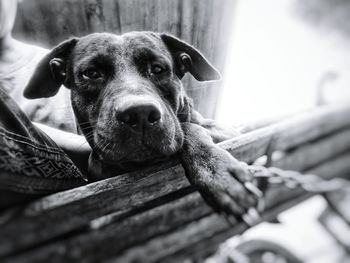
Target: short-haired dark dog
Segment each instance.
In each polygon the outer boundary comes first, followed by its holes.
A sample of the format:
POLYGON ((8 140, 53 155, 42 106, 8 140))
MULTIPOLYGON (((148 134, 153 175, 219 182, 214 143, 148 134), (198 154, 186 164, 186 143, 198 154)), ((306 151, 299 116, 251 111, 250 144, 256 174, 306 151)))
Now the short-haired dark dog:
POLYGON ((71 90, 72 106, 81 129, 93 150, 91 163, 104 165, 93 169, 90 176, 96 180, 101 179, 110 174, 108 166, 118 167, 119 172, 128 171, 163 158, 178 154, 189 179, 198 189, 206 201, 218 211, 241 216, 256 204, 256 195, 244 188, 242 181, 246 180, 247 173, 244 167, 227 152, 214 144, 213 140, 219 141, 228 137, 216 130, 214 125, 203 118, 193 110, 191 101, 187 96, 180 80, 188 72, 200 81, 220 79, 219 73, 204 57, 200 52, 190 45, 170 35, 147 32, 132 32, 120 36, 107 33, 96 33, 80 38, 74 38, 61 43, 42 59, 25 91, 26 98, 37 98, 54 96, 62 84, 71 90))

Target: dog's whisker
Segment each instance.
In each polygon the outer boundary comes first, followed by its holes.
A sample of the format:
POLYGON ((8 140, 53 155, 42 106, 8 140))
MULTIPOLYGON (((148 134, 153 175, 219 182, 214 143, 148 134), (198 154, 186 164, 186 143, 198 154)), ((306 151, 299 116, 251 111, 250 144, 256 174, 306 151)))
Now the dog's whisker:
POLYGON ((89 132, 85 134, 85 137, 89 136, 95 133, 93 132, 95 131, 89 131, 89 132))
POLYGON ((90 135, 86 136, 85 137, 87 141, 91 139, 93 139, 94 135, 95 134, 88 134, 90 135))
POLYGON ((96 123, 92 123, 88 122, 86 123, 80 124, 80 127, 83 128, 90 127, 94 127, 97 122, 96 123))
POLYGON ((111 144, 107 142, 105 146, 103 147, 102 152, 105 152, 107 147, 111 144))
POLYGON ((83 126, 93 125, 97 123, 98 122, 94 123, 87 122, 83 123, 81 123, 79 124, 81 128, 83 126))
POLYGON ((85 141, 79 145, 78 148, 80 148, 84 146, 86 144, 88 144, 88 141, 85 141))
POLYGON ((90 133, 94 131, 92 130, 96 127, 84 127, 86 128, 82 128, 81 131, 90 133), (93 131, 90 131, 91 130, 93 131))
POLYGON ((87 126, 80 127, 82 131, 84 131, 90 129, 94 129, 97 127, 94 125, 85 125, 87 126))
POLYGON ((102 138, 101 138, 99 143, 96 143, 95 146, 97 149, 102 149, 107 142, 108 144, 108 141, 102 138))
POLYGON ((89 135, 91 136, 86 137, 86 141, 88 142, 89 140, 93 139, 93 135, 89 135))

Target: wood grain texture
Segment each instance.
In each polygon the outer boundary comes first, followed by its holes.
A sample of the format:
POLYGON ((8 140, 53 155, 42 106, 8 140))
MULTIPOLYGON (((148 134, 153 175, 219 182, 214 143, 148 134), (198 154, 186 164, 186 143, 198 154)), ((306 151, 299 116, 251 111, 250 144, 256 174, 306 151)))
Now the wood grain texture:
MULTIPOLYGON (((30 259, 34 262, 52 259, 62 260, 91 259, 101 259, 124 255, 128 259, 129 250, 151 240, 171 235, 179 236, 176 233, 190 224, 195 225, 202 218, 212 217, 212 211, 189 184, 183 174, 182 168, 175 161, 158 167, 152 167, 147 170, 123 175, 46 197, 31 204, 24 209, 22 215, 1 228, 0 233, 0 255, 12 255, 29 249, 31 250, 10 260, 17 260, 30 259)), ((342 175, 349 171, 350 158, 346 152, 350 150, 350 133, 349 106, 325 107, 259 130, 241 136, 220 144, 241 160, 250 162, 263 155, 271 141, 271 137, 275 138, 273 144, 275 150, 285 151, 281 158, 274 161, 273 165, 284 168, 302 171, 315 167, 317 173, 324 176, 333 176, 342 175)), ((169 247, 158 256, 153 255, 154 245, 144 252, 159 258, 174 254, 180 257, 184 248, 169 247)), ((293 197, 285 189, 279 189, 276 196, 282 205, 293 197)), ((189 236, 187 245, 191 247, 196 243, 199 247, 203 246, 195 237, 189 236)), ((221 232, 214 227, 202 235, 216 233, 213 238, 221 232)), ((199 233, 190 228, 193 236, 199 233)), ((139 247, 135 253, 140 256, 139 247)), ((183 251, 184 255, 191 252, 183 251)), ((203 242, 208 238, 203 236, 203 242)))
MULTIPOLYGON (((45 262, 49 259, 53 262, 71 262, 84 260, 88 262, 102 261, 109 259, 115 262, 166 262, 171 259, 178 262, 185 257, 204 257, 214 250, 219 243, 234 235, 241 233, 249 227, 239 222, 233 228, 222 216, 212 213, 196 192, 174 201, 122 220, 114 220, 85 233, 57 241, 26 253, 17 257, 13 257, 9 262, 45 262)), ((281 212, 310 195, 298 190, 280 189, 272 189, 267 197, 267 209, 264 215, 264 219, 271 219, 281 212), (303 193, 303 198, 299 197, 303 193)), ((325 178, 347 175, 350 171, 350 153, 346 153, 306 172, 313 173, 325 178)))
POLYGON ((348 119, 350 107, 345 104, 341 105, 335 105, 317 108, 309 111, 303 114, 297 115, 272 125, 268 126, 221 143, 219 145, 230 152, 234 156, 238 159, 247 162, 251 162, 255 160, 259 157, 265 154, 269 146, 275 150, 284 151, 298 146, 323 136, 326 136, 334 132, 350 126, 350 117, 348 119))

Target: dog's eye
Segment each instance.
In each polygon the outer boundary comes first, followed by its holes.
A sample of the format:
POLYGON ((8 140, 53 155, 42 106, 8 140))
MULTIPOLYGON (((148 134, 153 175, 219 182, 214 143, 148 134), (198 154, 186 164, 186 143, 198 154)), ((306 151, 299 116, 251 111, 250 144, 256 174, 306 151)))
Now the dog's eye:
POLYGON ((155 64, 151 66, 151 73, 157 75, 159 75, 165 72, 166 70, 166 68, 158 64, 155 64))
POLYGON ((83 78, 87 80, 95 80, 101 78, 102 78, 102 73, 94 69, 87 69, 89 70, 85 70, 82 74, 83 78))

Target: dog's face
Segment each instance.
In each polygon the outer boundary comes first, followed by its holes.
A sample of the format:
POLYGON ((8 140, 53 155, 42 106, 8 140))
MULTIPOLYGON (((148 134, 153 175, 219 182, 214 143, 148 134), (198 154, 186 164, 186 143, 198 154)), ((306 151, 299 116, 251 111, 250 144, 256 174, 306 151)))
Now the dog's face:
POLYGON ((205 59, 199 52, 189 45, 169 35, 146 32, 132 32, 121 36, 105 33, 96 33, 77 39, 68 40, 55 48, 40 62, 36 71, 25 91, 25 96, 30 98, 47 97, 55 95, 62 83, 71 90, 72 105, 82 131, 96 154, 106 162, 117 164, 121 167, 136 163, 143 163, 176 153, 182 145, 183 137, 180 121, 190 121, 191 103, 186 95, 180 80, 185 73, 189 72, 199 80, 210 80, 219 78, 219 74, 205 59))

